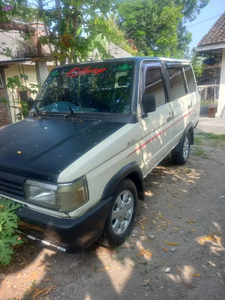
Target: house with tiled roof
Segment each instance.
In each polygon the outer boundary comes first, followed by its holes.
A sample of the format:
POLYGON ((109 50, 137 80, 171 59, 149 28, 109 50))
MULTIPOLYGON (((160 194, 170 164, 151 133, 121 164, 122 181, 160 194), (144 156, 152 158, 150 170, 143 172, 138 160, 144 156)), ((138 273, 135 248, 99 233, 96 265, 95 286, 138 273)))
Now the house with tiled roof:
POLYGON ((221 63, 220 78, 219 95, 217 113, 217 117, 221 117, 225 118, 225 11, 210 29, 208 33, 200 40, 197 47, 198 55, 210 58, 215 59, 215 61, 221 63))
MULTIPOLYGON (((46 71, 41 74, 44 77, 39 80, 38 75, 40 78, 40 72, 38 72, 38 68, 41 63, 38 59, 37 47, 33 46, 32 41, 28 42, 25 42, 21 34, 18 30, 0 30, 0 128, 19 120, 18 115, 20 111, 20 105, 19 100, 27 100, 28 97, 36 96, 32 95, 25 91, 16 89, 15 90, 7 89, 7 84, 8 78, 16 77, 20 77, 20 74, 24 74, 28 76, 26 83, 27 87, 29 87, 33 84, 39 84, 43 81, 54 66, 52 61, 47 61, 46 71)), ((38 34, 43 31, 43 23, 32 24, 36 31, 36 34, 32 36, 34 40, 38 34)), ((43 57, 47 57, 48 52, 45 46, 41 48, 43 57)))

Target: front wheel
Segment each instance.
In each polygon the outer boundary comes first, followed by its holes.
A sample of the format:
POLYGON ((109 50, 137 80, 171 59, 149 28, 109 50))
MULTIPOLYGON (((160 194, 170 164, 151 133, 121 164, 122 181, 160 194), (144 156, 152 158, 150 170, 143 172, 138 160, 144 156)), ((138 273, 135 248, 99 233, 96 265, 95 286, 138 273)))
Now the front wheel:
POLYGON ((109 247, 113 247, 121 245, 125 240, 127 236, 131 233, 136 213, 137 203, 138 198, 137 191, 135 184, 130 179, 125 179, 119 184, 114 193, 111 207, 106 221, 105 226, 103 233, 101 237, 98 241, 101 245, 109 247))
POLYGON ((183 140, 181 150, 180 152, 176 152, 172 151, 172 158, 173 162, 180 165, 184 165, 188 160, 190 153, 190 134, 191 133, 187 132, 183 140))

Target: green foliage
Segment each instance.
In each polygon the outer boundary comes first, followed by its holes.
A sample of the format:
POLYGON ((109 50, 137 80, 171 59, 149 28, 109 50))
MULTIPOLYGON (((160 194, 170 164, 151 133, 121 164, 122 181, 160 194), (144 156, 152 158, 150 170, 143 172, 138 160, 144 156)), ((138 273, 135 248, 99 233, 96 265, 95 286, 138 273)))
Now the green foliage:
MULTIPOLYGON (((20 77, 15 76, 7 79, 7 83, 6 85, 9 90, 10 88, 13 96, 18 94, 14 92, 17 90, 30 92, 32 94, 37 94, 39 86, 36 84, 30 84, 29 87, 26 85, 26 81, 28 80, 28 76, 24 74, 20 74, 20 77)), ((16 98, 18 96, 15 96, 15 99, 12 100, 16 101, 19 105, 20 107, 20 111, 17 115, 17 119, 20 120, 27 117, 29 113, 28 104, 26 101, 20 100, 16 98)))
POLYGON ((132 38, 140 53, 145 56, 175 56, 175 52, 177 48, 177 28, 182 19, 181 7, 175 6, 172 0, 163 1, 165 0, 158 1, 156 0, 136 0, 134 1, 123 1, 119 8, 119 12, 124 21, 121 28, 126 32, 128 37, 132 38))
POLYGON ((196 137, 195 135, 194 140, 194 145, 203 145, 203 141, 201 137, 196 137))
POLYGON ((12 55, 12 51, 11 49, 7 47, 5 42, 1 42, 0 49, 0 55, 3 55, 12 59, 14 58, 13 53, 12 55))
POLYGON ((195 148, 194 153, 196 155, 201 157, 202 158, 207 159, 208 157, 208 155, 206 151, 200 147, 199 146, 195 148))
POLYGON ((20 101, 22 108, 22 116, 26 118, 27 117, 29 113, 28 104, 26 101, 20 101))
POLYGON ((4 98, 0 98, 0 103, 2 103, 6 105, 8 104, 8 101, 4 98))
MULTIPOLYGON (((87 60, 93 50, 97 48, 101 58, 107 58, 111 56, 107 51, 107 43, 112 42, 114 43, 133 55, 148 56, 171 56, 180 58, 184 57, 188 49, 188 45, 191 41, 191 34, 186 30, 185 22, 194 20, 197 16, 202 8, 206 6, 209 0, 135 0, 131 1, 127 0, 120 1, 116 0, 100 0, 96 1, 88 0, 60 0, 60 8, 54 9, 46 7, 48 1, 36 1, 38 7, 34 8, 27 4, 26 0, 0 0, 0 22, 8 22, 13 19, 29 22, 37 20, 44 22, 47 34, 48 35, 39 37, 39 42, 43 45, 51 45, 51 52, 57 63, 64 64, 67 58, 70 63, 87 60), (8 11, 2 11, 3 8, 8 11), (39 7, 41 3, 43 7, 39 7)), ((0 50, 0 52, 6 54, 11 57, 12 55, 9 48, 3 46, 0 50)), ((24 39, 29 39, 29 34, 25 33, 24 39)))
POLYGON ((207 140, 208 140, 213 143, 212 144, 212 145, 217 146, 225 147, 225 134, 221 134, 217 135, 217 134, 201 132, 202 133, 198 133, 202 136, 207 140))
POLYGON ((66 58, 68 58, 70 62, 74 62, 87 60, 92 51, 97 48, 102 58, 106 58, 109 57, 106 47, 106 42, 114 41, 117 43, 123 43, 127 50, 132 52, 133 50, 125 40, 122 32, 117 27, 114 20, 115 16, 111 13, 115 6, 114 2, 110 0, 84 1, 62 0, 60 9, 58 11, 48 10, 39 11, 39 15, 48 27, 50 32, 48 36, 44 36, 39 39, 42 45, 50 44, 54 46, 53 56, 62 64, 64 63, 66 58))
POLYGON ((16 20, 26 22, 31 22, 35 20, 37 15, 37 10, 34 9, 28 6, 27 5, 27 1, 25 0, 0 0, 0 22, 7 23, 13 21, 11 20, 16 20))
POLYGON ((134 43, 137 47, 140 54, 146 56, 162 56, 184 58, 185 53, 188 49, 188 45, 191 41, 191 34, 186 30, 185 22, 189 20, 192 21, 198 15, 200 11, 209 1, 205 0, 200 1, 196 0, 137 0, 131 1, 125 0, 120 3, 118 10, 120 17, 123 21, 120 28, 126 32, 125 37, 133 39, 134 43))
POLYGON ((29 87, 25 84, 24 85, 21 79, 28 80, 28 76, 24 74, 20 74, 20 78, 16 76, 7 79, 8 83, 7 81, 7 85, 6 83, 7 88, 14 90, 15 89, 26 91, 28 91, 32 94, 37 94, 39 86, 36 84, 30 84, 29 87))
POLYGON ((211 0, 176 0, 172 1, 174 2, 176 6, 181 6, 182 8, 182 13, 184 17, 184 21, 190 21, 190 22, 195 20, 200 12, 210 1, 211 0))
POLYGON ((0 263, 3 264, 9 264, 13 253, 13 246, 17 245, 22 243, 22 240, 18 239, 19 237, 20 236, 16 235, 15 231, 18 227, 18 222, 19 220, 15 212, 21 205, 14 202, 8 199, 4 199, 0 200, 0 263))
POLYGON ((193 48, 192 50, 189 58, 192 64, 193 69, 196 77, 198 79, 202 74, 204 67, 203 62, 203 58, 201 57, 199 57, 195 54, 197 53, 196 48, 193 48))

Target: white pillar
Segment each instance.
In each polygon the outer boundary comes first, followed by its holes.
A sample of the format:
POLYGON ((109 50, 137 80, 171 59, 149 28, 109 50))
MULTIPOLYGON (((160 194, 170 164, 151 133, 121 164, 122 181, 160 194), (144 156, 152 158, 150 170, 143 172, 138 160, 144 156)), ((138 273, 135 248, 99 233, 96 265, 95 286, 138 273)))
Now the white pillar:
POLYGON ((42 86, 45 80, 48 75, 48 72, 47 65, 46 61, 37 61, 39 62, 35 62, 36 68, 36 72, 38 85, 42 86))
POLYGON ((219 94, 218 105, 216 117, 218 117, 225 118, 225 48, 223 49, 222 58, 221 68, 220 81, 219 94))

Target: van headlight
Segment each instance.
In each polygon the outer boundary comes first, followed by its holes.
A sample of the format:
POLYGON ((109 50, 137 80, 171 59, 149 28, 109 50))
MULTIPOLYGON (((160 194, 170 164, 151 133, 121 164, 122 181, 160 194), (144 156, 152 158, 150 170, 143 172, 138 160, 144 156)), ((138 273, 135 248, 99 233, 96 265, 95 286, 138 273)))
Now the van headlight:
POLYGON ((27 180, 24 185, 25 194, 27 202, 29 202, 41 206, 61 211, 72 211, 78 208, 88 202, 88 191, 86 178, 84 177, 74 182, 63 184, 51 184, 39 182, 37 181, 27 180))

